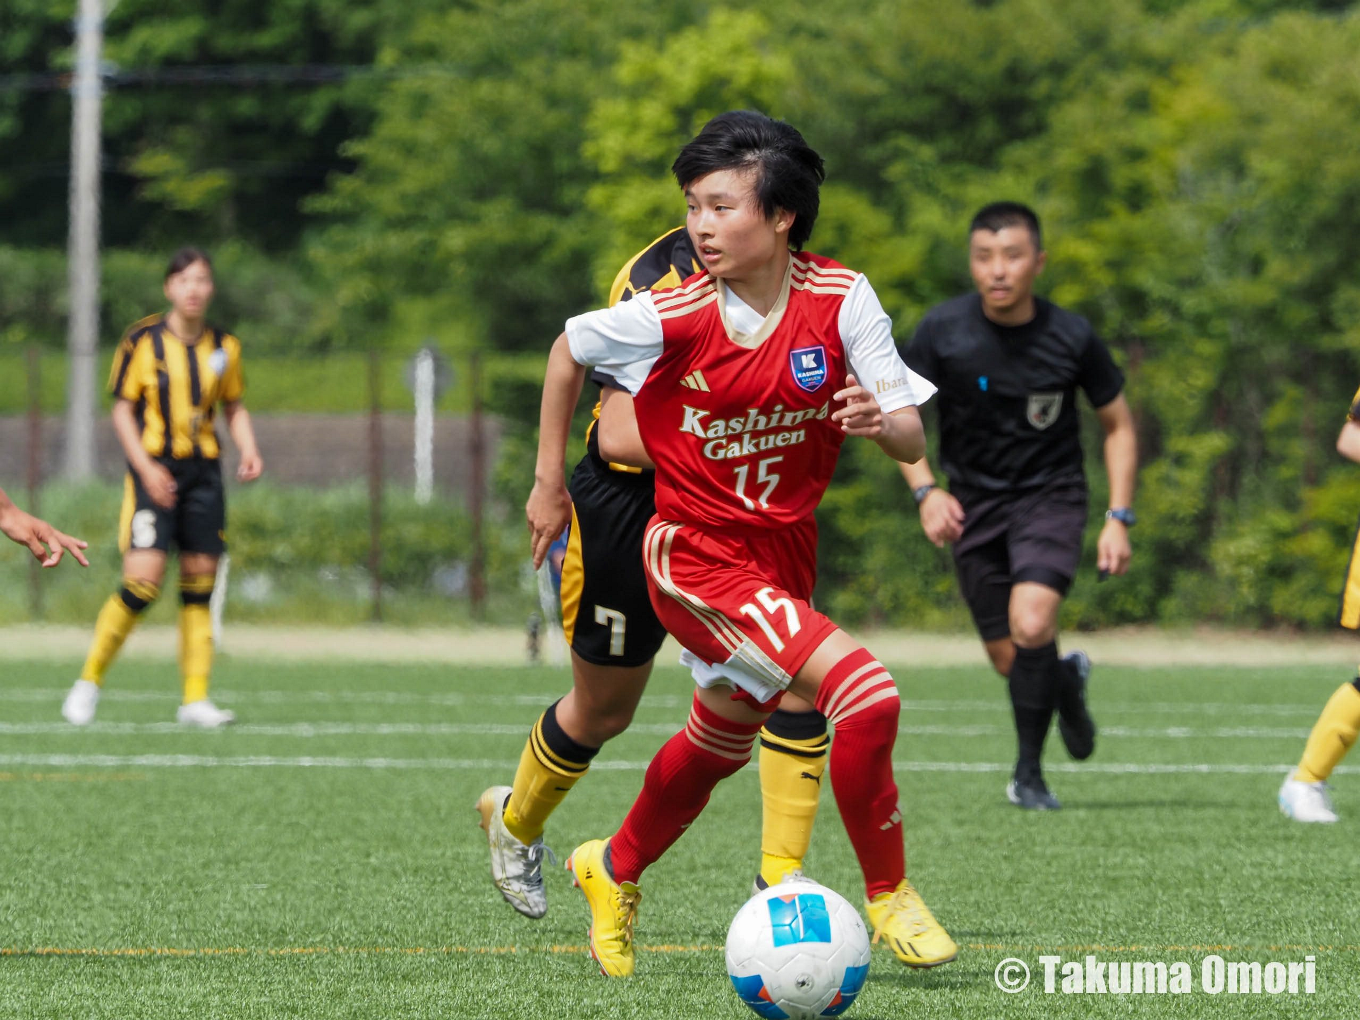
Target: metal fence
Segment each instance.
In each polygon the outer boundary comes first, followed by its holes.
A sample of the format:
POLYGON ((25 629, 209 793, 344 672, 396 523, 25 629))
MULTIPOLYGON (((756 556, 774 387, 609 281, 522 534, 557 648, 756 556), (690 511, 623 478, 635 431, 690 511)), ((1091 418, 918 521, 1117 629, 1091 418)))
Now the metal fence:
MULTIPOLYGON (((348 352, 285 358, 245 357, 246 399, 267 471, 261 481, 247 486, 234 481, 237 453, 219 416, 228 499, 231 560, 226 618, 352 622, 365 619, 420 623, 471 618, 523 619, 538 606, 538 582, 528 570, 521 507, 532 480, 532 440, 543 359, 466 354, 449 357, 425 348, 415 352, 348 352)), ((65 477, 66 420, 53 374, 61 371, 61 358, 35 348, 0 355, 0 485, 53 522, 92 541, 105 574, 117 560, 116 527, 127 466, 103 403, 97 411, 95 477, 77 482, 65 477)), ((86 577, 33 575, 23 584, 19 557, 0 551, 0 577, 9 576, 9 601, 0 595, 0 612, 9 618, 76 620, 97 604, 97 597, 76 597, 64 589, 79 582, 99 590, 86 577)))

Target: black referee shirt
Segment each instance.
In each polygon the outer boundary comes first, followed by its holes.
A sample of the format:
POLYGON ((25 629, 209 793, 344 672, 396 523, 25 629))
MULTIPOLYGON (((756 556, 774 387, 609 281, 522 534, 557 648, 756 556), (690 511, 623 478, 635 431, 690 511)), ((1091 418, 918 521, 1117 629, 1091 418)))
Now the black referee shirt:
POLYGON ((1120 394, 1125 378, 1087 320, 1038 297, 1036 318, 1021 327, 996 325, 984 316, 980 294, 971 293, 937 305, 922 319, 904 355, 907 365, 939 387, 935 401, 940 427, 940 463, 953 489, 996 491, 1028 489, 1056 483, 1085 483, 1075 393, 1080 386, 1094 407, 1103 407, 1120 394))

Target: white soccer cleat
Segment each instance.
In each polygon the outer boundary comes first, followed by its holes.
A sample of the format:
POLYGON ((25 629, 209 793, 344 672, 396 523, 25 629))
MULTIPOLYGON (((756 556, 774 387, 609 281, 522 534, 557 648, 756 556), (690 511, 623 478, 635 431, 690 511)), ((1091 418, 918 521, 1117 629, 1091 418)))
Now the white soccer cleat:
POLYGON ((200 700, 181 705, 177 711, 177 720, 179 724, 211 729, 224 727, 235 722, 236 718, 233 712, 219 708, 209 699, 205 698, 200 700))
POLYGON ((95 716, 97 704, 101 693, 99 685, 85 679, 77 679, 64 701, 61 711, 64 718, 73 725, 83 726, 92 722, 95 716))
POLYGON ((1307 783, 1295 778, 1295 773, 1291 771, 1282 784, 1278 796, 1278 802, 1282 813, 1295 821, 1309 823, 1333 823, 1340 820, 1331 803, 1326 782, 1307 783))
POLYGON ((548 911, 541 863, 545 854, 556 864, 555 854, 545 846, 541 837, 526 844, 517 839, 504 825, 503 812, 513 788, 506 786, 493 786, 482 793, 475 806, 479 816, 479 825, 486 832, 489 845, 493 882, 506 901, 520 913, 534 919, 541 918, 548 911))

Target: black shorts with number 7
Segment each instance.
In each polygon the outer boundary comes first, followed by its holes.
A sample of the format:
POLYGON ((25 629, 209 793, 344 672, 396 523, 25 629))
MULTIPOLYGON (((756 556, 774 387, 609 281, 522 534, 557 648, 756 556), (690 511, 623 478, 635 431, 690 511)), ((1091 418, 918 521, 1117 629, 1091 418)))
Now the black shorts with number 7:
POLYGON ((653 659, 667 636, 652 607, 644 573, 642 553, 645 527, 655 512, 654 489, 651 471, 640 475, 613 470, 588 452, 575 468, 568 488, 574 505, 571 532, 562 568, 561 598, 564 634, 571 649, 588 663, 611 666, 640 666, 653 659))

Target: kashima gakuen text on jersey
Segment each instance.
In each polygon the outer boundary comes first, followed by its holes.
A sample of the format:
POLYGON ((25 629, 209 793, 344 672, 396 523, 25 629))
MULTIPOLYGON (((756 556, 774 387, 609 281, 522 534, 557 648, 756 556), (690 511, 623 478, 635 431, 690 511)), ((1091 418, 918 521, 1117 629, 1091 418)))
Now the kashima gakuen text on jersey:
POLYGON ((819 407, 788 411, 778 403, 767 414, 759 408, 749 408, 745 417, 708 420, 710 411, 683 405, 684 417, 679 430, 709 441, 702 446, 703 456, 713 460, 723 460, 747 456, 804 442, 807 437, 807 429, 796 427, 809 420, 825 420, 830 413, 830 403, 824 403, 819 407))

